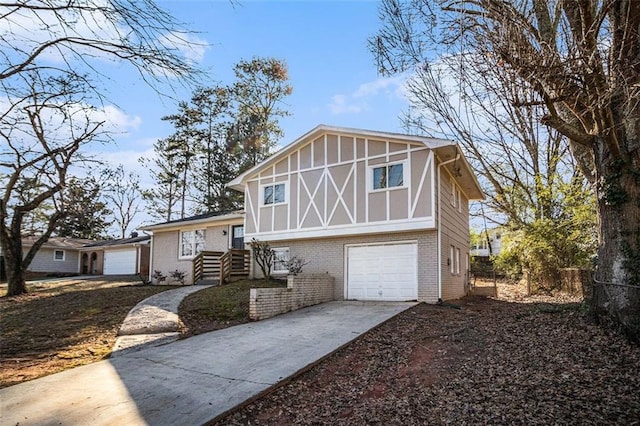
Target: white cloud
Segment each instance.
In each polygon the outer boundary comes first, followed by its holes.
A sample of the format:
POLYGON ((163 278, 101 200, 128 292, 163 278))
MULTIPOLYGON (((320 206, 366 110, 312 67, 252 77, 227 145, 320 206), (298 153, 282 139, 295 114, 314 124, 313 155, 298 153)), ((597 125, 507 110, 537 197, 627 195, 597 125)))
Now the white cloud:
POLYGON ((111 105, 108 105, 95 111, 94 115, 94 119, 104 121, 107 130, 117 133, 123 133, 132 130, 138 129, 143 120, 138 116, 130 116, 126 114, 121 110, 116 107, 111 105))
MULTIPOLYGON (((22 60, 31 52, 54 38, 72 38, 103 41, 118 44, 130 37, 130 29, 106 15, 111 7, 105 0, 94 0, 92 9, 80 11, 77 9, 53 11, 41 9, 19 8, 0 20, 0 37, 9 44, 13 62, 22 60), (107 12, 101 12, 100 7, 106 8, 107 12)), ((156 41, 167 48, 179 51, 186 60, 195 63, 201 63, 210 43, 187 32, 174 31, 159 36, 156 41)), ((114 55, 79 44, 59 44, 51 48, 45 49, 38 58, 57 64, 61 64, 78 58, 68 54, 65 48, 71 48, 78 54, 83 55, 86 61, 89 57, 109 61, 117 60, 114 55)), ((132 44, 139 43, 138 39, 130 39, 132 44)))
POLYGON ((393 76, 394 77, 383 77, 371 82, 361 84, 358 88, 352 95, 355 98, 375 96, 382 92, 388 95, 397 95, 400 89, 408 77, 404 74, 393 76))
POLYGON ((336 115, 343 114, 356 114, 369 109, 369 102, 374 98, 381 95, 403 99, 407 99, 407 94, 405 86, 408 77, 405 73, 397 76, 379 78, 373 81, 360 84, 357 89, 348 95, 342 94, 333 95, 331 103, 328 105, 331 112, 336 115))
POLYGON ((187 60, 192 63, 201 63, 204 59, 205 54, 209 47, 209 43, 205 40, 188 33, 173 32, 167 34, 160 39, 161 43, 169 48, 173 48, 178 49, 187 60))
POLYGON ((333 96, 329 107, 332 113, 338 115, 338 114, 353 113, 358 113, 363 110, 363 106, 353 103, 349 103, 349 98, 344 95, 339 94, 333 96))

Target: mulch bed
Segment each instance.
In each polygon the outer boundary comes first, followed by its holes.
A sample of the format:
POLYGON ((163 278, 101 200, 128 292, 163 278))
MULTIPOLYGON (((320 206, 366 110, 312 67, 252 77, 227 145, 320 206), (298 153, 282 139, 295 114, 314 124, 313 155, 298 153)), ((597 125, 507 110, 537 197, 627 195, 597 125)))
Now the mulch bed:
POLYGON ((420 304, 370 332, 289 383, 221 420, 218 424, 310 424, 367 425, 484 424, 638 424, 640 417, 640 348, 630 345, 615 332, 598 327, 585 319, 581 304, 574 298, 528 298, 518 294, 519 302, 480 298, 468 298, 443 306, 420 304))

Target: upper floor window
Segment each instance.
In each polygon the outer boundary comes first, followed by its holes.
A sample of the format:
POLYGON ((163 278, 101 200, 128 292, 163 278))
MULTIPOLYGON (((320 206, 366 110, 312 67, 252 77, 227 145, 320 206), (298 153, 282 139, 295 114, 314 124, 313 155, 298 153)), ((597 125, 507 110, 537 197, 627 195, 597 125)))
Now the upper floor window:
POLYGON ((459 210, 457 211, 461 211, 461 192, 459 188, 456 183, 452 180, 451 184, 452 188, 451 197, 451 204, 459 210))
POLYGON ((65 251, 63 250, 54 250, 54 260, 57 261, 64 261, 65 259, 65 251))
POLYGON ((205 249, 205 231, 202 229, 200 230, 181 231, 180 246, 180 258, 190 258, 194 257, 205 249))
POLYGON ((279 184, 268 185, 263 187, 263 204, 266 205, 277 204, 285 202, 285 183, 277 183, 279 184))
POLYGON ((373 180, 373 190, 376 190, 404 186, 404 166, 402 163, 392 164, 372 168, 373 180))

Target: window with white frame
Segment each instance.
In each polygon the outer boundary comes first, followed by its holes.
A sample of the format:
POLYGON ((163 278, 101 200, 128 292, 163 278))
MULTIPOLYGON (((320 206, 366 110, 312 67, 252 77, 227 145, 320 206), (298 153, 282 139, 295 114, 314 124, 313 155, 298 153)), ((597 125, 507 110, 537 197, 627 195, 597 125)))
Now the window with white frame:
POLYGON ((279 248, 273 248, 274 255, 273 270, 273 274, 288 274, 289 248, 287 247, 281 247, 279 248))
POLYGON ((65 259, 65 251, 63 250, 54 250, 54 255, 53 257, 54 261, 64 261, 65 259))
POLYGON ((456 248, 455 264, 456 266, 456 274, 460 275, 460 249, 458 248, 456 248))
POLYGON ((372 190, 380 190, 398 187, 404 187, 405 178, 404 177, 404 163, 398 163, 394 164, 389 164, 372 168, 372 190))
POLYGON ((192 258, 204 250, 205 246, 205 230, 201 229, 199 230, 181 231, 180 236, 180 246, 179 248, 180 258, 192 258))
POLYGON ((275 184, 263 186, 263 204, 266 205, 285 203, 286 199, 286 187, 284 182, 275 184))

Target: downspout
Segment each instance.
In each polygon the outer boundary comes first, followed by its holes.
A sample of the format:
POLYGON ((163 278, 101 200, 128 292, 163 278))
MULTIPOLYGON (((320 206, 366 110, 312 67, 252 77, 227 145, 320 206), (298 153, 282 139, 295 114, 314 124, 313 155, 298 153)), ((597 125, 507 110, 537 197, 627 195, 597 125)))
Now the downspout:
POLYGON ((152 278, 152 273, 153 267, 152 269, 153 263, 153 246, 154 244, 153 231, 146 231, 144 232, 151 236, 150 244, 149 263, 149 267, 147 280, 150 284, 154 284, 151 282, 152 278))
POLYGON ((441 221, 441 167, 450 163, 457 161, 460 157, 460 152, 459 154, 456 146, 456 157, 444 162, 440 163, 438 166, 437 178, 438 182, 438 212, 437 235, 437 240, 438 276, 438 303, 442 302, 442 264, 441 251, 442 253, 441 240, 442 240, 441 233, 442 226, 441 221))

